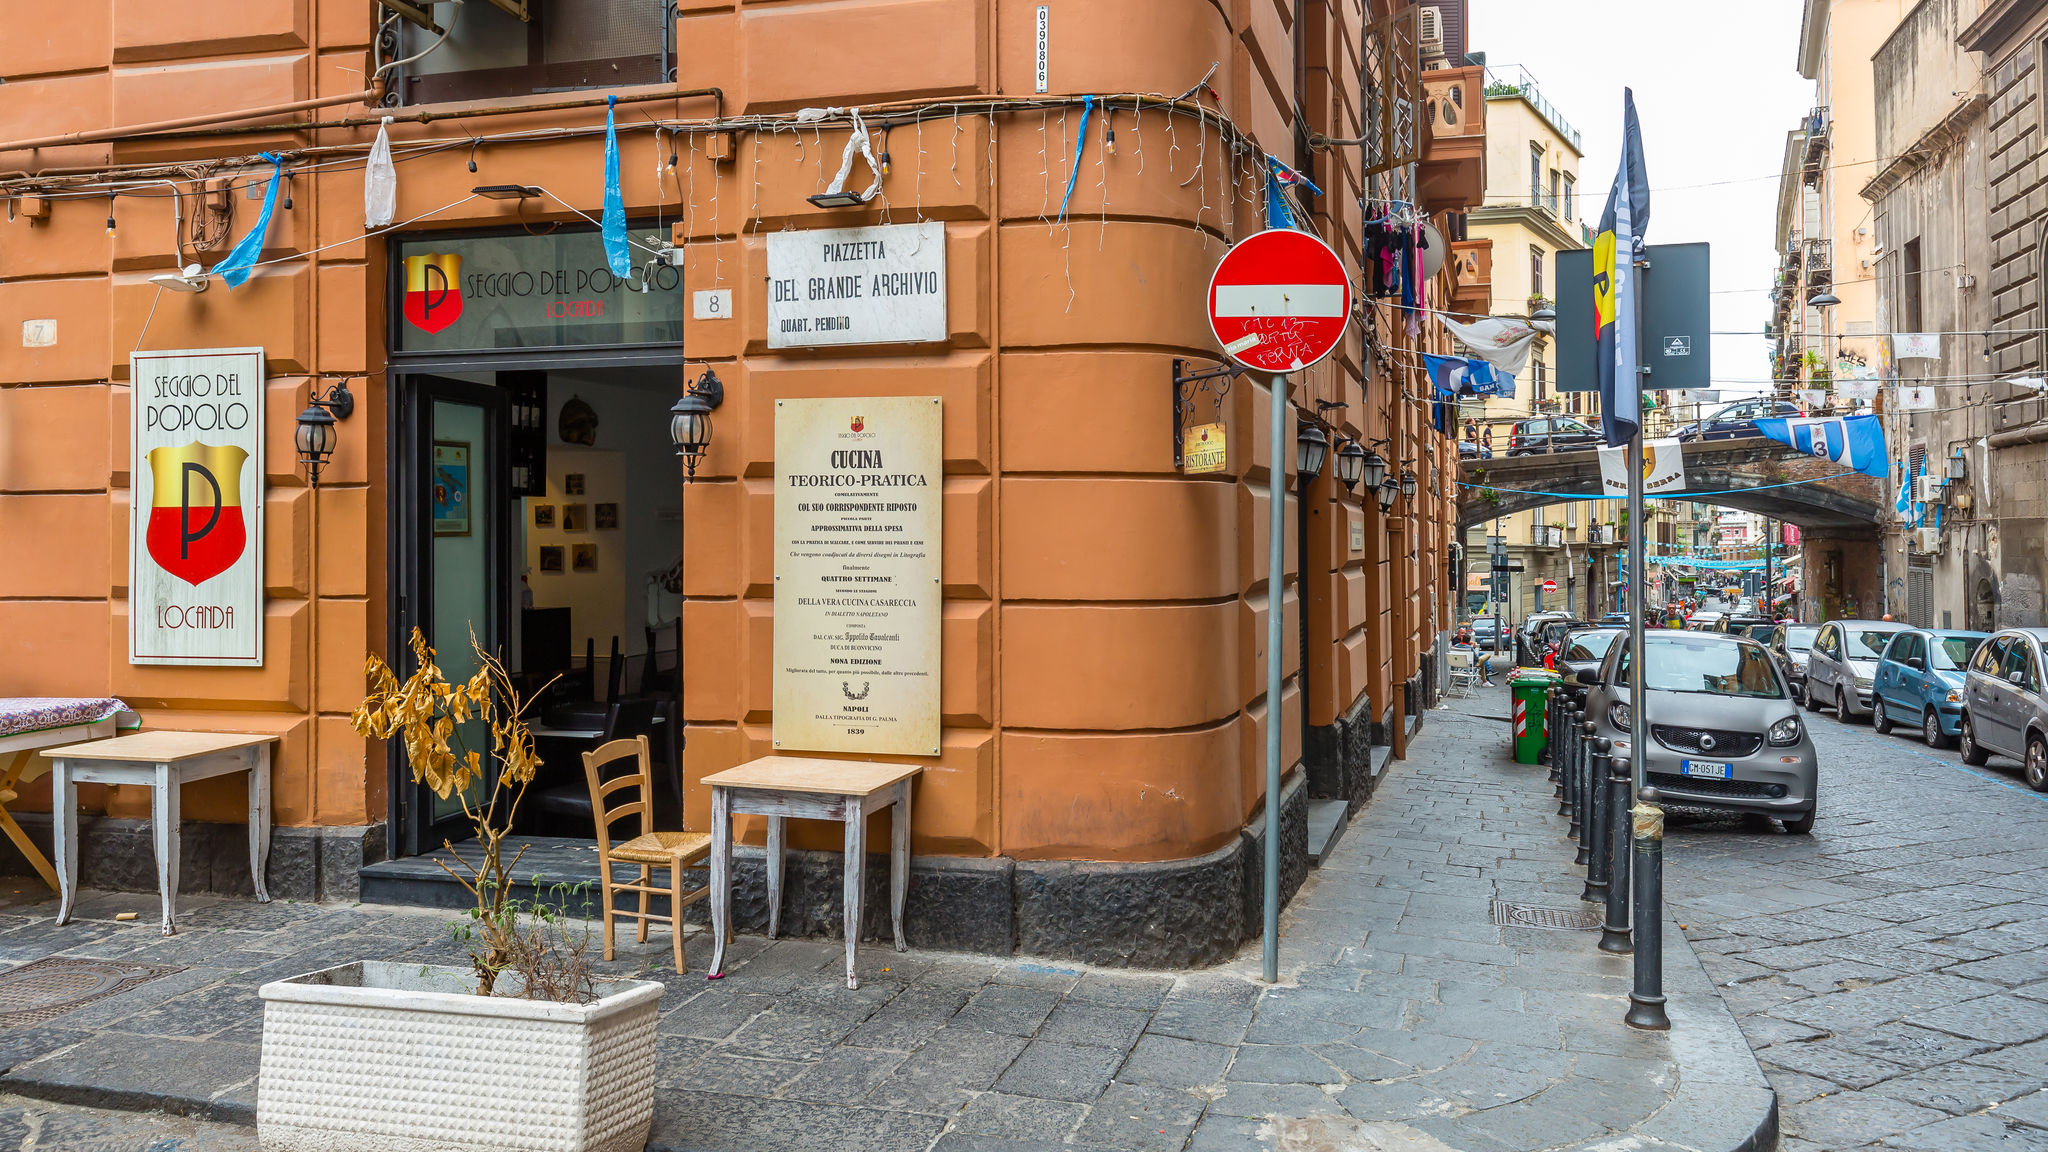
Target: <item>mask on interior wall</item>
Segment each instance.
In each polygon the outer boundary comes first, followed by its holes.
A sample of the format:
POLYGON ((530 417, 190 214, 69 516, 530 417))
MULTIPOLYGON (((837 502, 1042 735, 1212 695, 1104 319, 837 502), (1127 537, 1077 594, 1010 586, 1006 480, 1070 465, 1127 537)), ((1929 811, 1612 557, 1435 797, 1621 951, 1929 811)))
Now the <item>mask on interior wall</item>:
POLYGON ((594 409, 578 397, 573 395, 562 407, 558 420, 558 436, 563 443, 590 446, 594 445, 599 419, 594 409))

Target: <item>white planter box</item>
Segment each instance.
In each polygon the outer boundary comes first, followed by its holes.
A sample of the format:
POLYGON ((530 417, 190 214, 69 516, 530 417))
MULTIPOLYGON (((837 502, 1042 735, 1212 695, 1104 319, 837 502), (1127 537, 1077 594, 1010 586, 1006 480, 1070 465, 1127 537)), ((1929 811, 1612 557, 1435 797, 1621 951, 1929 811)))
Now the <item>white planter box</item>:
POLYGON ((257 1114, 260 1145, 268 1152, 641 1152, 651 1125, 657 1007, 664 987, 651 981, 620 981, 598 985, 603 997, 587 1006, 472 994, 473 977, 467 968, 362 961, 261 986, 265 1004, 257 1114))

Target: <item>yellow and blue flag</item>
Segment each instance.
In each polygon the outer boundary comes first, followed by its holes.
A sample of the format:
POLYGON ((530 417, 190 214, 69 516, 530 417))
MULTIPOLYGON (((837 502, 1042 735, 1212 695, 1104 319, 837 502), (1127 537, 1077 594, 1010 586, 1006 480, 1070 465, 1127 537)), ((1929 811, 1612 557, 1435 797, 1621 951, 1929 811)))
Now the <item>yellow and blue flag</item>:
POLYGON ((1650 198, 1639 127, 1631 90, 1624 89, 1625 119, 1621 162, 1594 241, 1593 271, 1596 359, 1605 443, 1611 448, 1626 445, 1640 430, 1641 389, 1638 369, 1636 276, 1635 265, 1643 256, 1643 237, 1649 217, 1650 198))

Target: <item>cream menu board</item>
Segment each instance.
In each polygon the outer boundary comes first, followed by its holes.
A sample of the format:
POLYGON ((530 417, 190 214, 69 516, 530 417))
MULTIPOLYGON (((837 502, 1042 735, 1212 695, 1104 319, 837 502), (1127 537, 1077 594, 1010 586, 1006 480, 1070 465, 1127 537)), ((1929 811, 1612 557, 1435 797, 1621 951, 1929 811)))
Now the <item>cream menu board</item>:
POLYGON ((773 740, 776 749, 936 755, 940 746, 942 404, 934 397, 792 398, 776 402, 775 569, 773 740))

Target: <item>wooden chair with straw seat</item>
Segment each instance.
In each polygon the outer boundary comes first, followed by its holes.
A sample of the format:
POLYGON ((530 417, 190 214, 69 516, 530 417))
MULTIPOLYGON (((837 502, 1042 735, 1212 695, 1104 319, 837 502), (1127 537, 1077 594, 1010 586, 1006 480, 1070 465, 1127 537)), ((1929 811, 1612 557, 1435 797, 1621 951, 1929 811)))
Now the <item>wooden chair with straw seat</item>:
POLYGON ((614 960, 614 919, 619 916, 638 920, 637 942, 647 942, 649 922, 665 922, 671 926, 674 962, 678 973, 687 973, 682 925, 683 909, 709 895, 709 883, 685 892, 684 873, 687 868, 706 863, 712 842, 709 833, 652 830, 652 770, 647 736, 640 735, 630 739, 617 739, 583 754, 599 852, 605 961, 614 960), (638 817, 638 835, 614 845, 611 826, 629 817, 638 817), (638 867, 637 879, 631 883, 616 882, 612 872, 614 862, 638 867), (617 909, 617 892, 638 893, 638 912, 617 909), (671 908, 666 916, 649 912, 649 896, 668 896, 671 908), (627 789, 635 789, 634 798, 613 808, 609 797, 627 789), (651 874, 655 869, 668 869, 667 888, 654 886, 651 874), (608 765, 631 758, 634 762, 632 771, 606 771, 608 765))

